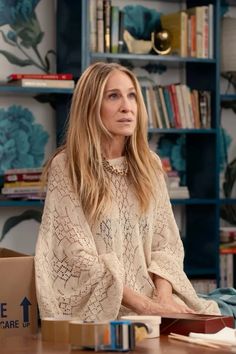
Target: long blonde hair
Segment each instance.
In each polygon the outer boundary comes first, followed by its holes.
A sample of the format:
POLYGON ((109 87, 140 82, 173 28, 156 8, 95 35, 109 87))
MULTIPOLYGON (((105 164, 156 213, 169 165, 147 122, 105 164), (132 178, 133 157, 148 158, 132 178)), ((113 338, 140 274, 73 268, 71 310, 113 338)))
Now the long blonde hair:
POLYGON ((65 150, 70 179, 75 192, 77 193, 86 216, 92 221, 99 217, 109 197, 109 182, 103 169, 101 145, 103 139, 111 137, 109 133, 105 128, 100 117, 100 110, 105 86, 109 76, 113 71, 118 70, 128 75, 132 81, 136 91, 138 115, 137 120, 137 125, 133 135, 127 138, 125 150, 129 171, 128 175, 138 199, 140 205, 140 209, 143 213, 148 208, 151 196, 154 196, 154 188, 157 171, 161 169, 153 153, 150 151, 147 138, 147 113, 143 100, 139 84, 134 74, 126 68, 116 63, 107 63, 99 62, 89 66, 84 72, 77 83, 72 99, 65 144, 58 151, 65 150))

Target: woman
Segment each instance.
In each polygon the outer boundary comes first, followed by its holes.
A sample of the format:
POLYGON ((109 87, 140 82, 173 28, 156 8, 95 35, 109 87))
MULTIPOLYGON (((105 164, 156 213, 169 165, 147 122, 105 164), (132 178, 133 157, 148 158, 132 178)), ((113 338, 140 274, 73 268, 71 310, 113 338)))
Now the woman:
POLYGON ((77 85, 73 96, 65 145, 56 154, 48 164, 48 185, 43 216, 36 248, 35 258, 37 295, 41 317, 66 315, 84 320, 111 320, 127 314, 194 313, 219 314, 217 303, 198 298, 183 270, 183 248, 172 210, 159 157, 150 151, 147 140, 147 115, 138 82, 133 73, 118 64, 97 63, 90 66, 82 75, 77 85))

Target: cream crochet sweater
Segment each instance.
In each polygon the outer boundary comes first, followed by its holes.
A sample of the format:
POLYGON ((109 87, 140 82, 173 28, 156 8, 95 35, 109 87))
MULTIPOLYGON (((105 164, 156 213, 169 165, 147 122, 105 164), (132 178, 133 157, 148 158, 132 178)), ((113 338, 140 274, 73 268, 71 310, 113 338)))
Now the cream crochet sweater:
MULTIPOLYGON (((130 310, 121 305, 124 284, 142 294, 152 297, 154 286, 149 273, 156 274, 168 280, 172 285, 176 300, 183 301, 189 306, 200 313, 209 314, 220 314, 217 303, 198 298, 183 270, 183 248, 169 199, 164 177, 159 172, 156 200, 151 203, 148 213, 142 217, 138 216, 137 202, 127 177, 109 174, 112 191, 112 204, 107 213, 94 225, 89 225, 86 219, 78 199, 73 192, 65 167, 65 154, 61 153, 54 158, 51 168, 43 216, 36 247, 35 263, 37 296, 41 318, 67 316, 84 320, 109 320, 117 318, 122 315, 131 313, 130 310)), ((124 162, 123 158, 109 161, 115 166, 120 168, 124 162)))

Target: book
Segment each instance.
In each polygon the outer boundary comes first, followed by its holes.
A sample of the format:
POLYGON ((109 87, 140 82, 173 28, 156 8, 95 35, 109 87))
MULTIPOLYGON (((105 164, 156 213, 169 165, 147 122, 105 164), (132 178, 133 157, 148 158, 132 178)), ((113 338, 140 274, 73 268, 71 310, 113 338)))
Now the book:
POLYGON ((43 185, 42 181, 38 180, 34 181, 20 181, 8 182, 4 182, 3 188, 4 186, 4 188, 8 188, 25 187, 33 187, 31 186, 36 187, 34 186, 42 187, 43 185))
POLYGON ((175 126, 174 117, 174 113, 171 100, 170 93, 167 87, 163 87, 163 93, 165 101, 166 108, 168 116, 168 117, 170 128, 174 128, 175 126))
POLYGON ((213 58, 214 56, 214 16, 213 11, 214 13, 214 8, 212 4, 209 4, 208 7, 208 15, 209 19, 208 28, 208 46, 209 44, 208 53, 209 54, 208 56, 209 58, 213 58))
POLYGON ((35 173, 31 172, 33 173, 22 173, 4 174, 3 179, 4 179, 4 183, 24 182, 30 182, 35 181, 33 182, 40 181, 42 173, 35 173))
POLYGON ((111 52, 114 53, 118 53, 119 34, 119 7, 117 6, 111 6, 111 52))
POLYGON ((183 11, 178 11, 178 12, 167 14, 161 15, 160 19, 163 29, 168 30, 171 36, 171 54, 182 56, 182 57, 187 56, 187 18, 188 18, 187 14, 183 11))
POLYGON ((104 13, 103 6, 103 0, 96 0, 97 7, 96 11, 97 21, 96 30, 97 28, 97 46, 96 44, 97 52, 103 53, 104 51, 104 22, 103 11, 104 13))
POLYGON ((172 105, 174 113, 175 128, 180 129, 178 128, 183 128, 182 125, 182 121, 181 123, 179 108, 178 104, 176 88, 176 84, 172 84, 167 86, 168 90, 169 90, 172 103, 172 105))
POLYGON ((118 49, 118 53, 120 53, 124 52, 125 45, 124 38, 124 18, 125 14, 124 11, 120 10, 119 13, 119 36, 118 49))
POLYGON ((195 28, 196 38, 196 55, 194 55, 198 58, 204 58, 208 57, 208 6, 195 6, 197 7, 187 8, 186 12, 188 16, 195 16, 196 20, 195 28))
POLYGON ((181 128, 188 128, 186 119, 184 107, 184 103, 181 91, 182 91, 181 86, 182 86, 181 84, 177 84, 176 86, 175 84, 176 94, 177 102, 179 114, 181 124, 181 128))
POLYGON ((14 80, 9 82, 10 85, 14 85, 24 87, 38 87, 45 88, 43 87, 54 88, 64 88, 73 89, 75 86, 75 82, 72 80, 63 80, 55 79, 57 80, 49 79, 33 79, 21 78, 23 79, 14 80))
POLYGON ((96 1, 90 1, 89 4, 89 18, 90 34, 89 39, 90 37, 90 51, 92 52, 96 52, 97 48, 97 6, 96 1))
POLYGON ((31 79, 56 80, 71 80, 73 79, 73 75, 69 73, 64 73, 46 74, 31 74, 17 73, 13 73, 8 76, 7 77, 7 81, 12 81, 22 79, 31 79))
POLYGON ((164 113, 162 107, 160 95, 159 91, 159 87, 157 85, 153 87, 154 92, 157 106, 158 118, 158 122, 159 128, 167 128, 165 120, 164 113))
POLYGON ((4 175, 14 174, 18 174, 35 173, 42 173, 43 169, 42 167, 36 167, 34 168, 18 168, 8 169, 4 171, 4 175))
POLYGON ((103 0, 103 5, 104 17, 103 15, 104 21, 104 49, 107 53, 111 52, 111 0, 103 0))
POLYGON ((163 92, 163 87, 159 86, 158 88, 159 94, 162 110, 165 123, 165 128, 170 128, 170 123, 166 107, 166 105, 163 92))
POLYGON ((32 186, 26 187, 28 186, 20 187, 3 187, 1 191, 2 194, 25 194, 38 193, 42 193, 46 191, 44 186, 43 188, 41 184, 40 186, 32 186))

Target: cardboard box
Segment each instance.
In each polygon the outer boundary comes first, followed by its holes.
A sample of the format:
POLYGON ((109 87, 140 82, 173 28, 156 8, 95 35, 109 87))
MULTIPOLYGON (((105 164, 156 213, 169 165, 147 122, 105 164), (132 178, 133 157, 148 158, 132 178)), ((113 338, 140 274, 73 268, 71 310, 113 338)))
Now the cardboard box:
POLYGON ((0 329, 1 335, 18 335, 22 336, 37 333, 38 327, 38 316, 36 296, 35 283, 34 260, 34 256, 29 256, 10 250, 4 248, 0 248, 0 329))
POLYGON ((162 316, 162 319, 160 329, 160 333, 163 334, 177 333, 178 334, 187 335, 191 332, 202 333, 215 333, 219 331, 223 328, 227 326, 227 327, 234 328, 234 318, 230 316, 216 316, 212 315, 178 314, 173 314, 175 315, 162 316))

